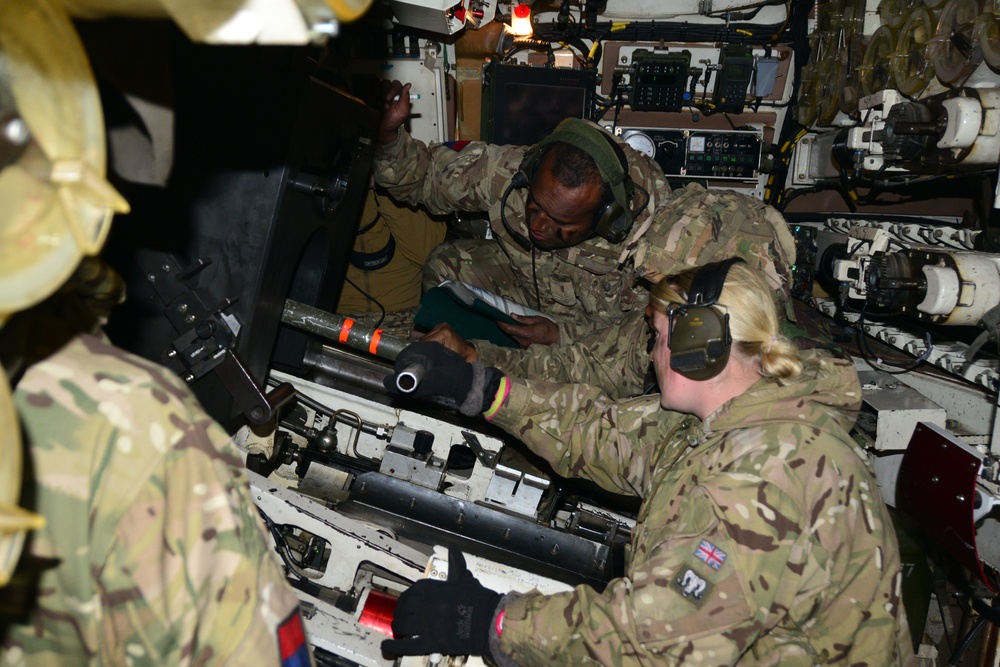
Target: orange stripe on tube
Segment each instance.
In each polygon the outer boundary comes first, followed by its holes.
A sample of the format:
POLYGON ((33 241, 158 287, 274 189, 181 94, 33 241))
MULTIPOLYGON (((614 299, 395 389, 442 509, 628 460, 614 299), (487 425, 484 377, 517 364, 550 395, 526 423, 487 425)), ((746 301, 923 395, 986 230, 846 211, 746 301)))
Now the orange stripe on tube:
POLYGON ((345 343, 348 341, 349 333, 351 329, 355 322, 354 320, 349 318, 345 318, 344 322, 341 328, 338 341, 341 343, 345 343))
POLYGON ((380 329, 376 329, 373 334, 370 343, 368 350, 370 354, 376 355, 379 343, 380 343, 383 331, 380 329))

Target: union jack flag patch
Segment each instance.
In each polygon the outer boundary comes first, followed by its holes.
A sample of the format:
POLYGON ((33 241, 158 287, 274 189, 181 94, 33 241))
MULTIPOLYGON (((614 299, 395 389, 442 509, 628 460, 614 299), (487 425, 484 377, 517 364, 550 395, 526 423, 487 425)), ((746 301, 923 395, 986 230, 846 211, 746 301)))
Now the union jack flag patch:
POLYGON ((723 551, 709 542, 702 540, 695 553, 696 557, 704 562, 717 571, 726 559, 728 555, 723 551))

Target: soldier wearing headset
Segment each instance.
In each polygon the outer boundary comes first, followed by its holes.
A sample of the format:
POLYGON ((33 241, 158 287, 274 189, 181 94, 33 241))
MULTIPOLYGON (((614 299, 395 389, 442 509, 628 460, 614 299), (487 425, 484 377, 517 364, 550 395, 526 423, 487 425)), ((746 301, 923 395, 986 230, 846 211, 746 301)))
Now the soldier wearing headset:
POLYGON ((636 282, 633 257, 640 240, 655 222, 671 191, 660 168, 646 156, 621 143, 594 123, 568 118, 549 137, 533 147, 487 145, 481 141, 426 145, 410 136, 402 126, 410 114, 409 85, 395 81, 388 87, 373 168, 377 182, 399 201, 422 205, 435 214, 488 211, 494 239, 445 242, 427 259, 424 275, 424 290, 451 278, 475 285, 545 313, 548 317, 519 317, 520 326, 500 324, 500 328, 523 346, 579 339, 599 327, 619 321, 628 311, 643 311, 647 294, 636 282))
POLYGON ((610 581, 602 593, 585 585, 555 595, 499 593, 485 588, 465 568, 461 552, 451 550, 448 581, 421 580, 401 595, 392 626, 395 638, 382 643, 385 654, 481 654, 500 666, 598 663, 606 665, 672 664, 914 665, 913 648, 901 599, 901 564, 891 522, 865 458, 848 435, 861 401, 859 381, 851 364, 814 351, 800 353, 779 331, 779 313, 762 273, 733 258, 667 277, 652 287, 650 300, 656 337, 651 356, 661 390, 659 415, 638 416, 626 406, 620 410, 598 389, 513 379, 429 341, 416 342, 398 355, 397 369, 419 362, 428 369, 416 393, 450 399, 464 414, 478 414, 520 437, 561 474, 583 476, 610 490, 643 499, 626 556, 625 576, 610 581))

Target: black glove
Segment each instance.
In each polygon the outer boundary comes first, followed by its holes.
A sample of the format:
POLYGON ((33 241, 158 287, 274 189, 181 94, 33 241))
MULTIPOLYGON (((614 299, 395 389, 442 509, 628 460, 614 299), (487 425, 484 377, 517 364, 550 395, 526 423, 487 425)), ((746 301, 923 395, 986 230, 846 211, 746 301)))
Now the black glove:
POLYGON ((449 574, 446 582, 427 579, 418 581, 400 596, 392 623, 393 639, 384 640, 381 645, 383 654, 390 656, 441 654, 482 656, 488 652, 490 626, 502 595, 483 586, 468 570, 461 551, 453 547, 449 551, 449 574))
POLYGON ((384 378, 384 385, 389 393, 400 394, 399 382, 408 388, 415 377, 417 384, 407 395, 419 398, 437 397, 467 416, 475 416, 487 410, 493 401, 503 375, 498 369, 485 366, 477 361, 470 364, 463 357, 437 342, 420 341, 412 344, 403 349, 395 359, 395 373, 384 378))

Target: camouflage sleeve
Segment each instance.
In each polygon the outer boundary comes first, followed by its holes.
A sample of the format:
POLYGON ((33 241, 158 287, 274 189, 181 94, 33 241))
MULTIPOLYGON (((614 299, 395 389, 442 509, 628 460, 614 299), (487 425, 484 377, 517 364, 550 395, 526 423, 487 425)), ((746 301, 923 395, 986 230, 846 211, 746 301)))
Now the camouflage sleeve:
MULTIPOLYGON (((625 666, 653 664, 734 664, 756 636, 759 610, 769 608, 773 592, 750 586, 751 564, 743 563, 713 501, 705 490, 697 487, 684 497, 684 509, 667 525, 645 528, 660 533, 655 542, 644 536, 649 549, 641 563, 629 571, 630 577, 615 579, 600 593, 587 586, 579 586, 571 592, 551 596, 529 595, 512 599, 506 609, 499 649, 518 666, 563 663, 625 666), (723 564, 717 571, 694 555, 703 543, 726 555, 723 564)), ((784 565, 785 549, 767 555, 784 565)))
POLYGON ((534 594, 508 599, 498 643, 503 667, 507 656, 518 665, 588 662, 620 666, 647 664, 734 664, 739 658, 771 664, 839 664, 896 665, 909 651, 909 639, 893 634, 899 611, 898 558, 885 531, 891 525, 859 460, 818 456, 806 465, 801 456, 782 457, 774 452, 798 453, 803 442, 824 453, 845 454, 844 444, 797 426, 773 425, 734 432, 729 439, 684 460, 667 474, 671 479, 646 497, 633 536, 626 578, 613 580, 601 594, 585 586, 552 597, 534 594), (741 452, 734 461, 719 459, 725 451, 741 452), (761 441, 776 443, 773 448, 756 447, 761 441))
POLYGON ((240 459, 224 431, 204 412, 184 383, 169 371, 91 336, 78 336, 56 354, 32 366, 17 387, 16 398, 35 475, 32 483, 38 509, 49 523, 32 541, 31 555, 59 563, 44 572, 36 609, 28 624, 12 629, 8 646, 32 658, 34 664, 57 664, 68 656, 90 655, 104 664, 224 664, 282 664, 282 658, 297 656, 303 665, 310 661, 293 592, 275 563, 249 493, 240 459))
POLYGON ((683 414, 664 411, 659 404, 659 395, 643 396, 618 402, 612 400, 597 388, 579 384, 571 385, 511 379, 510 394, 490 421, 523 441, 532 451, 546 459, 559 474, 568 477, 586 477, 609 491, 631 495, 642 495, 641 490, 648 480, 649 471, 670 457, 678 455, 680 448, 664 448, 660 444, 676 433, 693 427, 698 420, 683 414))
POLYGON ((193 405, 189 413, 174 415, 175 441, 159 469, 152 475, 121 518, 100 580, 107 632, 103 651, 109 664, 123 664, 127 656, 140 654, 158 664, 196 664, 209 660, 232 664, 281 665, 283 656, 278 634, 302 635, 297 600, 279 568, 250 495, 242 465, 225 432, 193 405))
POLYGON ((427 145, 409 135, 401 127, 396 141, 377 150, 373 164, 376 183, 384 188, 398 201, 423 206, 433 214, 445 214, 460 211, 476 212, 489 210, 500 198, 506 185, 519 166, 523 148, 494 146, 481 142, 468 142, 460 151, 443 144, 427 145))
POLYGON ((602 390, 612 398, 624 398, 641 394, 649 362, 647 347, 648 334, 643 312, 633 311, 625 314, 621 322, 602 328, 589 335, 571 339, 569 343, 547 346, 533 345, 526 349, 519 349, 496 346, 485 341, 474 341, 479 358, 486 366, 494 366, 514 377, 557 383, 576 383, 589 384, 602 390))

